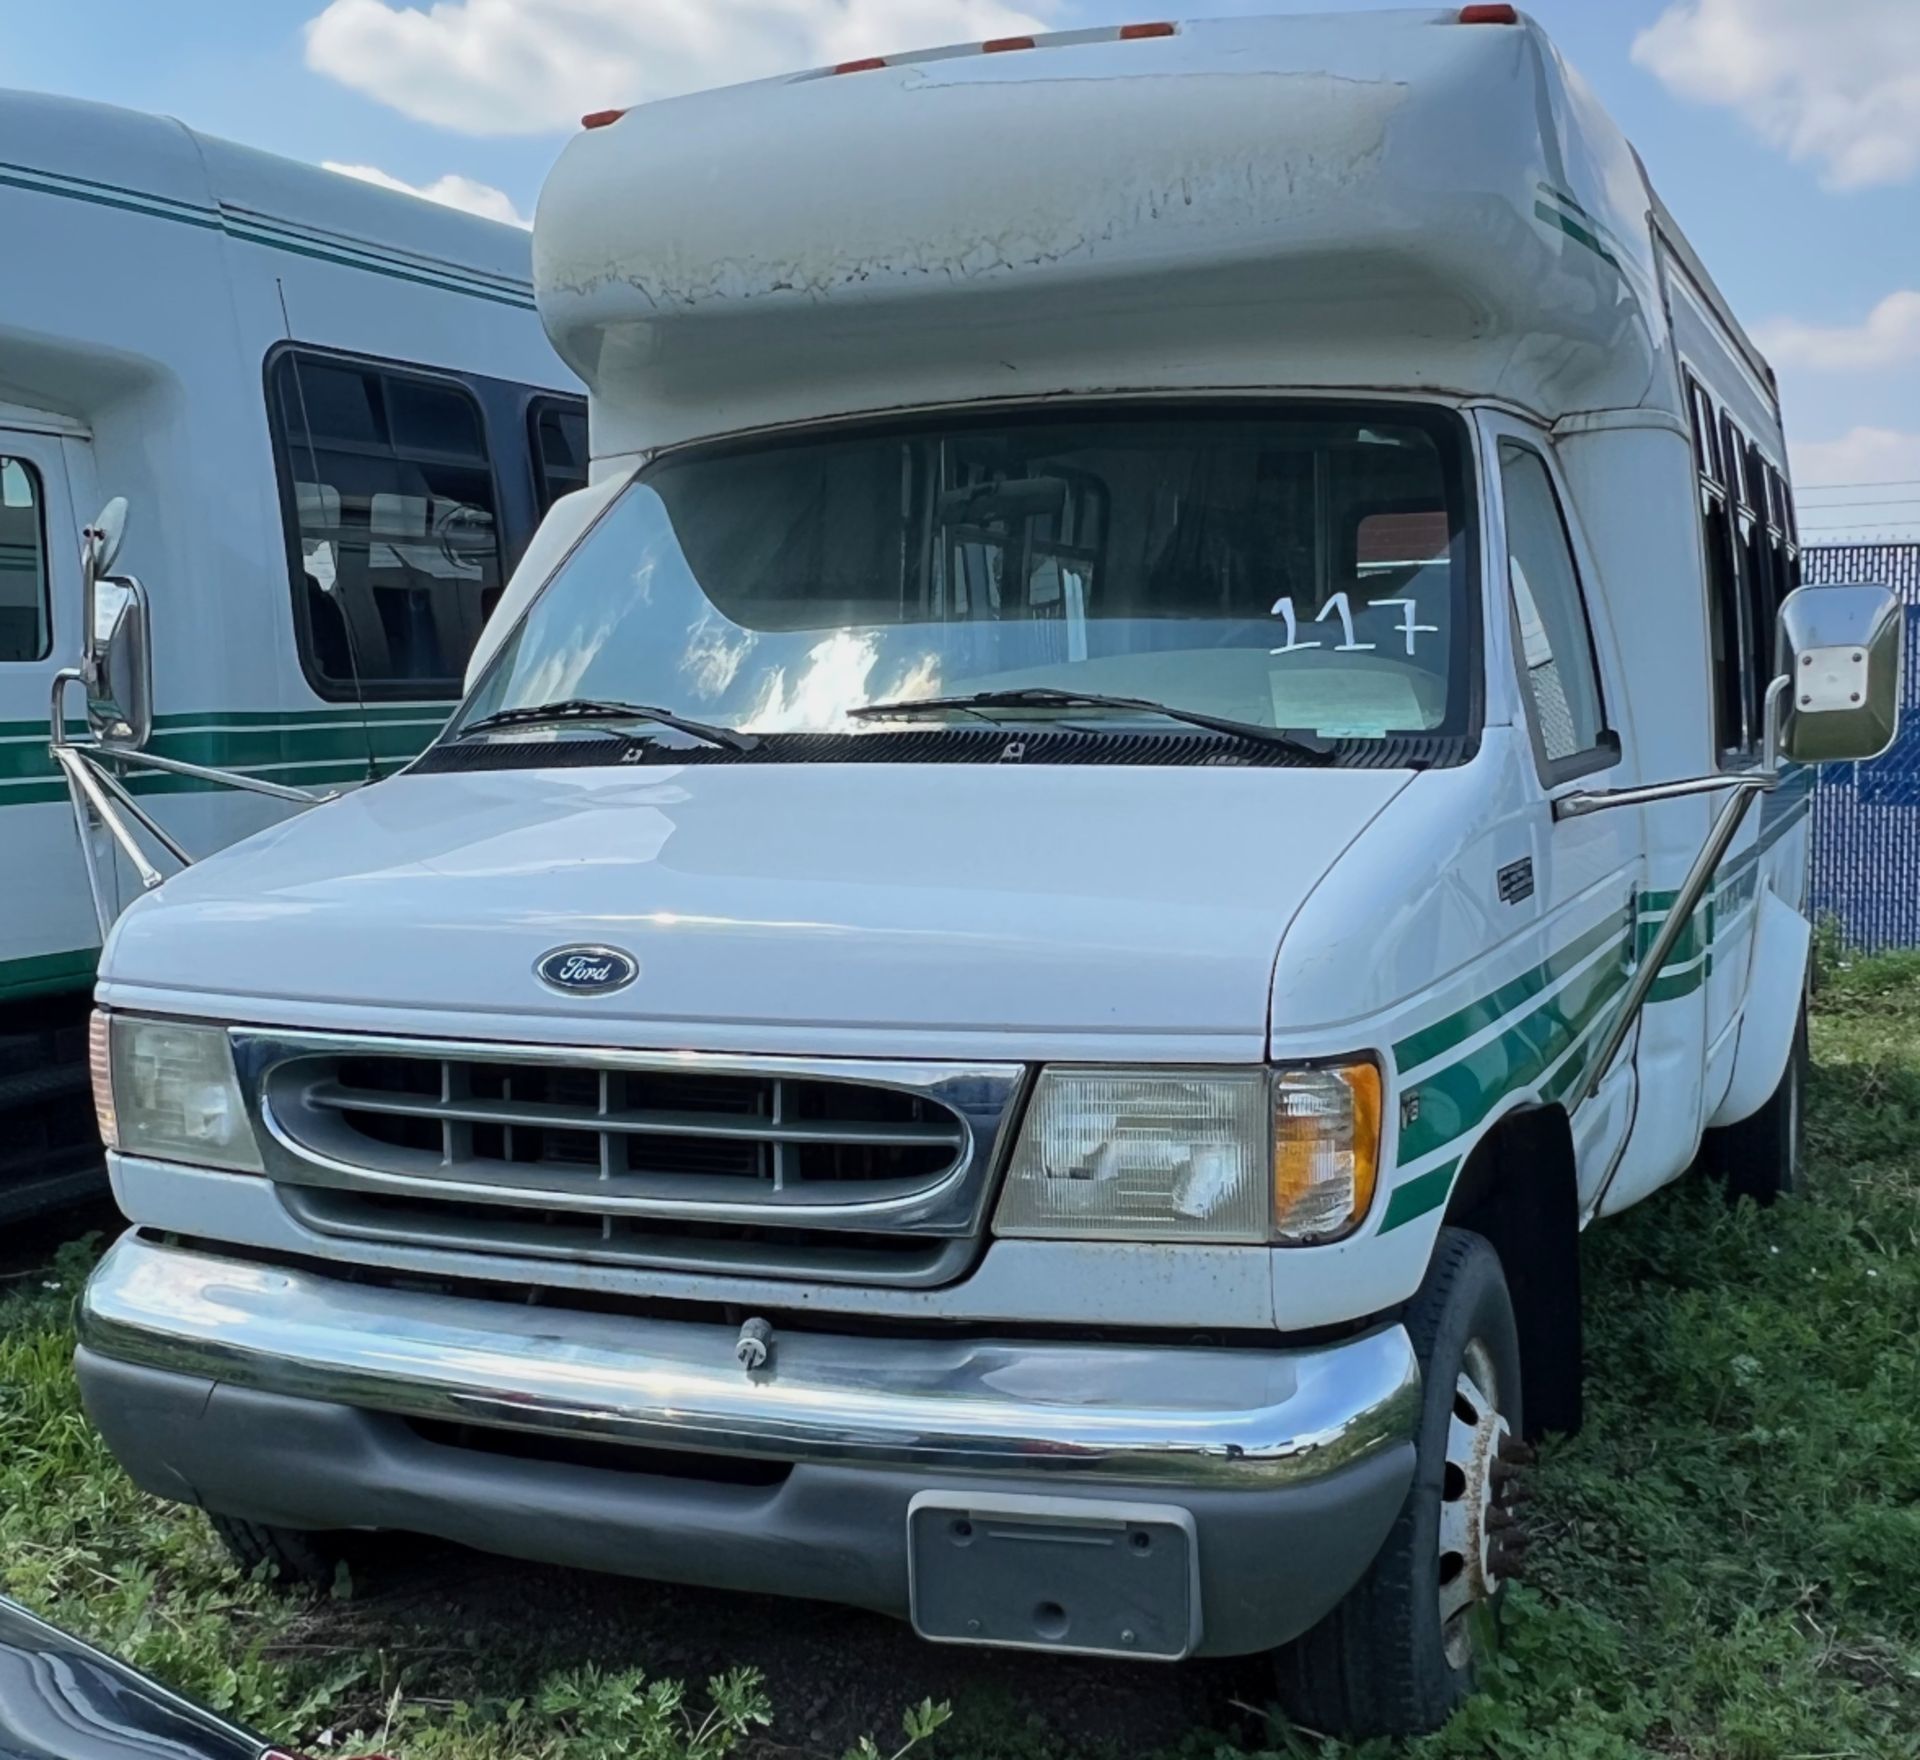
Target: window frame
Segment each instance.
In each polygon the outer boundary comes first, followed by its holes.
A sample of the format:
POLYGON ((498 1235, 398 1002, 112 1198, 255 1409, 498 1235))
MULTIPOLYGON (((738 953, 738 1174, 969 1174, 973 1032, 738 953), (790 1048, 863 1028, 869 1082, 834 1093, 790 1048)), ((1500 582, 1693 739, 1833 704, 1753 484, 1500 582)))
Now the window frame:
POLYGON ((1749 570, 1740 528, 1742 491, 1731 479, 1736 466, 1725 451, 1734 431, 1732 420, 1690 365, 1682 365, 1692 419, 1696 514, 1705 618, 1706 696, 1712 718, 1709 736, 1715 769, 1733 772, 1751 767, 1759 758, 1760 734, 1748 728, 1747 658, 1752 650, 1746 638, 1751 611, 1746 589, 1749 570), (1729 662, 1724 670, 1715 648, 1716 637, 1723 639, 1729 662))
MULTIPOLYGON (((550 413, 578 413, 584 423, 589 419, 586 399, 543 390, 528 399, 524 416, 525 438, 536 519, 543 519, 561 495, 549 497, 545 494, 547 484, 540 435, 541 422, 550 413)), ((586 464, 589 469, 583 486, 590 486, 590 449, 586 464)))
POLYGON ((1771 472, 1777 524, 1777 545, 1781 602, 1801 585, 1800 547, 1797 533, 1796 518, 1790 481, 1783 467, 1773 466, 1771 472))
MULTIPOLYGON (((1464 622, 1456 669, 1449 671, 1449 691, 1459 684, 1460 728, 1398 737, 1404 743, 1432 742, 1436 749, 1419 761, 1429 768, 1455 768, 1470 764, 1480 751, 1486 724, 1490 640, 1484 603, 1487 504, 1482 478, 1483 435, 1473 411, 1437 398, 1330 393, 1091 395, 1039 406, 1027 401, 998 401, 880 416, 864 413, 830 416, 791 427, 679 443, 654 454, 624 478, 622 485, 498 639, 465 701, 480 699, 512 648, 516 636, 576 553, 657 465, 672 459, 721 459, 756 450, 776 434, 824 439, 842 435, 879 438, 912 431, 936 416, 957 429, 1019 419, 1071 425, 1114 414, 1197 418, 1307 415, 1315 419, 1399 421, 1445 437, 1441 450, 1449 513, 1459 508, 1458 609, 1464 622)), ((458 737, 462 714, 454 714, 436 745, 458 737)))
POLYGON ((493 515, 500 579, 494 590, 497 599, 511 575, 508 507, 487 399, 467 376, 410 362, 281 340, 265 356, 262 376, 264 401, 271 439, 286 561, 296 659, 310 689, 323 701, 337 703, 458 702, 465 692, 463 672, 440 678, 334 680, 318 667, 308 602, 293 470, 295 446, 303 443, 282 418, 275 380, 281 362, 289 358, 389 378, 408 379, 459 394, 473 411, 493 500, 493 515))
POLYGON ((1772 612, 1761 615, 1762 604, 1773 602, 1764 482, 1755 484, 1756 464, 1764 462, 1755 441, 1725 408, 1721 419, 1725 451, 1737 468, 1738 483, 1733 492, 1733 537, 1736 583, 1741 620, 1741 694, 1745 739, 1739 750, 1743 759, 1757 762, 1764 742, 1765 694, 1771 668, 1761 656, 1771 649, 1772 612))
POLYGON ((1612 722, 1603 650, 1593 617, 1582 546, 1576 536, 1549 442, 1541 435, 1508 422, 1494 429, 1488 478, 1498 483, 1500 555, 1506 566, 1499 571, 1497 587, 1505 607, 1513 673, 1541 784, 1549 791, 1619 765, 1624 756, 1620 734, 1612 722), (1503 453, 1508 446, 1537 458, 1547 484, 1573 576, 1574 591, 1587 640, 1598 718, 1593 744, 1557 758, 1547 753, 1536 697, 1526 674, 1521 626, 1513 587, 1508 485, 1503 453))
POLYGON ((38 653, 10 656, 0 653, 0 666, 30 666, 43 664, 54 655, 55 647, 55 616, 53 570, 48 530, 48 502, 45 470, 36 459, 4 449, 4 435, 0 435, 0 459, 10 460, 26 473, 33 498, 33 510, 38 537, 40 625, 43 643, 38 653))

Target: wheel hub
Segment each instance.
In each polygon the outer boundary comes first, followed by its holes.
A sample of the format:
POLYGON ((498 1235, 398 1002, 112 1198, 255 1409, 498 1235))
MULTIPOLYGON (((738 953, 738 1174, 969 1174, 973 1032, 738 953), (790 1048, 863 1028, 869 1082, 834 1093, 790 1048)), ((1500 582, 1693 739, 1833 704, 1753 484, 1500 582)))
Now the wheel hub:
POLYGON ((1514 1474, 1526 1452, 1512 1437, 1509 1424, 1498 1408, 1498 1389, 1490 1354, 1478 1340, 1469 1346, 1458 1378, 1450 1413, 1439 1522, 1439 1619, 1449 1664, 1464 1668, 1472 1652, 1471 1618, 1474 1608, 1490 1602, 1517 1562, 1522 1546, 1511 1507, 1520 1497, 1514 1474))

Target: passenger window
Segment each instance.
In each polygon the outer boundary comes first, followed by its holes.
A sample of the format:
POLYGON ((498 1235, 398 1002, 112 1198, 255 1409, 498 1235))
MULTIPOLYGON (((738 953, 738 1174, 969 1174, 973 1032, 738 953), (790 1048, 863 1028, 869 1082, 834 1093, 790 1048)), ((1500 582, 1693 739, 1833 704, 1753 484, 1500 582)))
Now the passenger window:
POLYGON ((1688 382, 1700 500, 1706 586, 1715 741, 1718 752, 1738 754, 1748 745, 1742 664, 1744 622, 1735 550, 1734 516, 1721 458, 1719 419, 1709 396, 1691 376, 1688 382))
POLYGON ((304 668, 322 696, 457 696, 466 660, 503 581, 493 476, 479 406, 459 382, 287 351, 273 363, 270 405, 283 472, 298 629, 304 668))
POLYGON ((538 512, 543 516, 560 496, 587 487, 589 454, 587 410, 575 400, 536 399, 530 411, 531 444, 538 512))
POLYGON ((46 658, 51 650, 49 582, 40 478, 32 463, 0 454, 0 663, 34 661, 46 658))
POLYGON ((1529 447, 1505 441, 1499 449, 1505 497, 1510 586, 1521 664, 1530 695, 1536 732, 1549 767, 1556 769, 1603 748, 1604 718, 1594 647, 1564 517, 1543 457, 1529 447))
POLYGON ((1790 485, 1779 471, 1775 471, 1773 478, 1781 556, 1780 587, 1782 599, 1799 587, 1801 576, 1796 522, 1790 485))

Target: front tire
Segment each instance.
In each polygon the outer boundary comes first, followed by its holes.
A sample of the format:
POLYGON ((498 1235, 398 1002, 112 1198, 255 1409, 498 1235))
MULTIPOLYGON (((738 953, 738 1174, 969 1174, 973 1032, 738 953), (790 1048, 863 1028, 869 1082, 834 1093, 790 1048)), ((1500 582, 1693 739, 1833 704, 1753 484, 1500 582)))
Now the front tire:
POLYGON ((1804 1150, 1804 1102, 1810 1059, 1807 1006, 1803 997, 1787 1066, 1773 1095, 1752 1117, 1705 1133, 1702 1156, 1709 1171, 1722 1183, 1730 1203, 1747 1196, 1762 1208, 1800 1188, 1804 1150))
POLYGON ((207 1521, 234 1562, 250 1574, 267 1565, 280 1588, 331 1588, 346 1554, 339 1536, 262 1524, 210 1512, 207 1521))
POLYGON ((1275 1657, 1280 1703, 1296 1722, 1318 1733, 1349 1738, 1419 1735, 1438 1728, 1473 1689, 1478 1645, 1489 1628, 1510 1556, 1505 1493, 1522 1429, 1520 1339, 1499 1257, 1484 1238, 1461 1229, 1444 1229, 1423 1286, 1403 1316, 1422 1367, 1424 1389, 1413 1482, 1399 1517, 1366 1575, 1324 1621, 1275 1657))

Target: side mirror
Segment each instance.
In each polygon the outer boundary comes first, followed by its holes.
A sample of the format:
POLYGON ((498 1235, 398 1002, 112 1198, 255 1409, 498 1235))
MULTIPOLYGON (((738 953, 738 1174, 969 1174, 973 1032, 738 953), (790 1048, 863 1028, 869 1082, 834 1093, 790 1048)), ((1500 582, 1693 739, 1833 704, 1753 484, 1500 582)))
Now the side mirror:
POLYGON ((86 610, 85 647, 80 673, 86 692, 89 727, 97 739, 136 748, 144 747, 152 732, 152 680, 149 607, 144 587, 132 577, 108 574, 123 545, 127 512, 125 499, 114 498, 83 536, 81 559, 86 610))
POLYGON ((1904 609, 1896 594, 1880 585, 1798 588, 1781 604, 1778 621, 1778 666, 1785 682, 1781 697, 1779 747, 1782 758, 1798 764, 1868 760, 1880 756, 1895 742, 1900 718, 1904 609))

